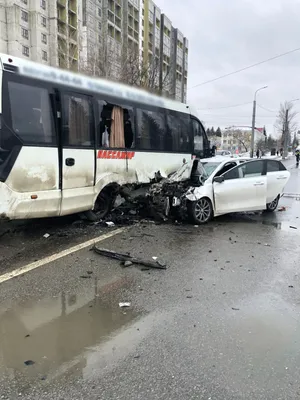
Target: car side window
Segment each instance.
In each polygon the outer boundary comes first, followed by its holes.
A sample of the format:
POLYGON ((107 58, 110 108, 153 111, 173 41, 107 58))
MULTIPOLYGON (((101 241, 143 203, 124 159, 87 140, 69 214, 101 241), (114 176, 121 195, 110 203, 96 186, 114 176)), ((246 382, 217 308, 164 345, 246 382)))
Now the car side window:
POLYGON ((226 180, 243 178, 247 178, 251 177, 260 176, 263 174, 264 165, 264 161, 262 160, 258 160, 260 161, 256 161, 248 162, 238 166, 238 167, 234 168, 223 175, 225 179, 226 180))
POLYGON ((215 176, 220 176, 224 174, 228 171, 235 167, 236 165, 237 167, 237 163, 235 162, 231 162, 227 163, 222 167, 220 171, 217 172, 215 176))
POLYGON ((250 177, 257 176, 261 176, 263 173, 264 165, 264 161, 262 160, 258 160, 260 161, 254 161, 245 163, 241 168, 243 169, 243 175, 245 178, 250 177))
POLYGON ((278 172, 280 169, 280 164, 278 162, 274 160, 271 160, 267 162, 267 170, 268 174, 270 172, 278 172))

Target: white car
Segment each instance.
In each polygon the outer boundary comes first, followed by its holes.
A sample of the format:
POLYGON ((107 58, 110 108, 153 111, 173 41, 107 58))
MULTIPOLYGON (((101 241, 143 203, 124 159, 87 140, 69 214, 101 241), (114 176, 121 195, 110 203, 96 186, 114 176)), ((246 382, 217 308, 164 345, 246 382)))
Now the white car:
MULTIPOLYGON (((173 199, 173 205, 180 206, 185 199, 188 213, 196 224, 204 224, 214 217, 229 213, 262 210, 266 210, 270 212, 275 211, 284 188, 290 177, 290 173, 280 161, 267 159, 252 160, 239 158, 240 159, 216 158, 196 160, 192 163, 191 175, 191 181, 195 183, 195 175, 201 183, 197 185, 192 184, 180 199, 173 199)), ((176 181, 180 175, 183 179, 187 172, 173 175, 176 181)))
POLYGON ((215 156, 227 156, 231 157, 232 155, 232 153, 230 151, 226 150, 225 150, 219 149, 221 150, 216 150, 215 154, 217 155, 215 156))

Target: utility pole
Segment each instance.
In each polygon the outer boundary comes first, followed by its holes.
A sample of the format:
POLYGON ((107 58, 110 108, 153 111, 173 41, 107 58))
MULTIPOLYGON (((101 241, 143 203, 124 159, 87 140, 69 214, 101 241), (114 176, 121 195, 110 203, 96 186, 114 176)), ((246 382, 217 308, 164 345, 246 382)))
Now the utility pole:
POLYGON ((256 111, 256 96, 259 91, 267 88, 269 86, 265 86, 256 90, 254 96, 253 105, 252 122, 252 127, 251 144, 251 150, 250 157, 252 158, 254 157, 254 153, 255 135, 255 129, 256 111))
POLYGON ((286 159, 287 155, 288 140, 289 132, 289 126, 288 117, 289 111, 288 107, 287 107, 285 115, 284 133, 284 137, 283 154, 283 159, 286 159))
POLYGON ((251 143, 251 150, 250 157, 253 158, 254 156, 254 146, 255 132, 255 128, 256 110, 256 97, 253 102, 253 106, 252 121, 252 126, 251 143))

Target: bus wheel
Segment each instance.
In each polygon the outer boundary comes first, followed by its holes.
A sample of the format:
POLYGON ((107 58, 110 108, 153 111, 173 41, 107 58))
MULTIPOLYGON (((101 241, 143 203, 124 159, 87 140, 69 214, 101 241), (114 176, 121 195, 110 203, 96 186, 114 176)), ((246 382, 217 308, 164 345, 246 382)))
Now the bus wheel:
POLYGON ((102 219, 108 215, 112 208, 113 198, 111 194, 107 191, 103 190, 99 195, 96 201, 94 209, 94 213, 97 215, 98 219, 102 219))
POLYGON ((115 199, 119 190, 119 186, 116 184, 111 184, 102 189, 102 190, 98 196, 94 207, 94 212, 97 216, 98 219, 102 219, 106 217, 110 212, 112 210, 115 199))

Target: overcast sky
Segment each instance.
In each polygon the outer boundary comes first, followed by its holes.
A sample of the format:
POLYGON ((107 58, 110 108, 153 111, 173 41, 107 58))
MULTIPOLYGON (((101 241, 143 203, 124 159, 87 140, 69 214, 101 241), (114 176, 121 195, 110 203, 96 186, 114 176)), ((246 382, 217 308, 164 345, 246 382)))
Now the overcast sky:
MULTIPOLYGON (((276 114, 282 101, 300 98, 300 51, 226 78, 191 89, 197 84, 291 50, 300 47, 300 0, 157 0, 157 4, 172 21, 173 25, 179 29, 189 40, 188 102, 198 109, 198 116, 209 126, 251 125, 252 103, 255 90, 262 86, 268 85, 268 89, 261 91, 258 95, 257 100, 258 104, 274 112, 267 111, 261 108, 257 108, 257 126, 266 126, 268 133, 273 134, 276 114), (220 109, 214 109, 220 107, 225 107, 243 103, 251 103, 244 106, 220 109)), ((295 108, 300 112, 300 101, 295 103, 295 108)))

